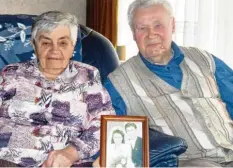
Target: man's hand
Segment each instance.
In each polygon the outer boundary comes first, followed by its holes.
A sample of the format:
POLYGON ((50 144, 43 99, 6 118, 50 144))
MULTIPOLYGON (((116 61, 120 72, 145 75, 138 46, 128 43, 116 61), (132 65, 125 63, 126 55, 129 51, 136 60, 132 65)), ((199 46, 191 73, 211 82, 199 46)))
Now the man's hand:
POLYGON ((92 166, 96 168, 99 168, 100 167, 99 158, 99 157, 93 162, 92 166))
POLYGON ((47 160, 43 163, 42 167, 71 167, 74 163, 76 161, 80 158, 79 157, 77 150, 72 146, 67 146, 67 147, 61 150, 57 150, 51 151, 48 155, 48 156, 47 160))

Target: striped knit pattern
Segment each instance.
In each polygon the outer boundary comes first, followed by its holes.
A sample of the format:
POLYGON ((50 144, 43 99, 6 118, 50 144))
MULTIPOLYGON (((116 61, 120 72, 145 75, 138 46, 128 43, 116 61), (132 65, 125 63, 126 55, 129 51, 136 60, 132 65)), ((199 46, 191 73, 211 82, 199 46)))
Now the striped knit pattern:
POLYGON ((149 117, 149 121, 150 127, 167 134, 181 137, 185 139, 189 147, 185 154, 182 155, 180 159, 201 158, 205 157, 211 160, 212 159, 218 162, 233 161, 233 123, 228 114, 225 105, 220 98, 220 96, 214 75, 215 69, 214 61, 212 55, 204 51, 194 48, 186 48, 182 47, 185 56, 180 65, 183 74, 183 78, 180 91, 164 81, 149 70, 138 56, 133 57, 121 66, 117 70, 110 74, 109 78, 126 103, 128 115, 145 115, 149 117))

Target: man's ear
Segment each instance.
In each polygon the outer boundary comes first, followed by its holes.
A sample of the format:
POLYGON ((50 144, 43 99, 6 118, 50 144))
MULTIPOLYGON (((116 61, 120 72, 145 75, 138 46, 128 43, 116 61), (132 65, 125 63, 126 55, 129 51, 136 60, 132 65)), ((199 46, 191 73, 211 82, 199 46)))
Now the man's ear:
POLYGON ((176 28, 175 23, 175 18, 173 16, 172 21, 172 33, 174 33, 176 28))
POLYGON ((133 38, 135 42, 136 40, 135 31, 133 29, 133 33, 132 31, 133 35, 133 38))

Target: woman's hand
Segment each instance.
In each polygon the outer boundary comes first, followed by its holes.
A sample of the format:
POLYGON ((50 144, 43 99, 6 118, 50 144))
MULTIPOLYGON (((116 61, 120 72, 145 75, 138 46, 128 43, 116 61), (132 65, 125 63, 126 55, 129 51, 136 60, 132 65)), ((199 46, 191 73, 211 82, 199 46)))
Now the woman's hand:
POLYGON ((72 146, 67 146, 67 147, 61 150, 57 150, 51 151, 48 155, 48 156, 47 160, 43 163, 42 167, 71 167, 74 163, 76 161, 80 158, 79 157, 77 150, 72 146))
POLYGON ((96 168, 99 168, 100 167, 99 158, 99 157, 93 162, 92 166, 96 168))

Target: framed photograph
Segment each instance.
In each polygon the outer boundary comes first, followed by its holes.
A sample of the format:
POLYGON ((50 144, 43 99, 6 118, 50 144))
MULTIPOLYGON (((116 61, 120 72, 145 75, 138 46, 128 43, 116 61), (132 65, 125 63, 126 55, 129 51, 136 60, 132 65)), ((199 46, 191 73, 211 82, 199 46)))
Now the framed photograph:
POLYGON ((100 162, 100 167, 122 168, 145 167, 149 167, 149 150, 148 127, 148 121, 147 117, 141 116, 125 116, 105 115, 101 115, 101 139, 100 162))

